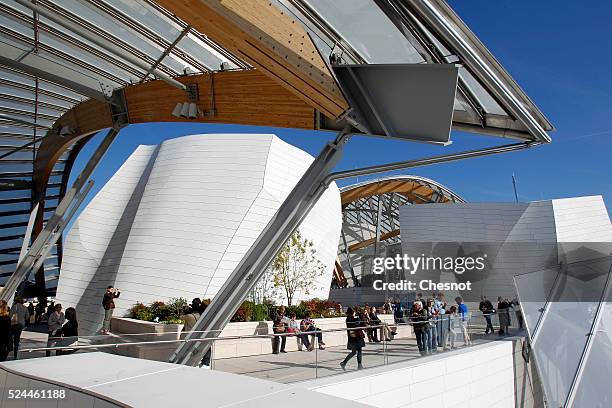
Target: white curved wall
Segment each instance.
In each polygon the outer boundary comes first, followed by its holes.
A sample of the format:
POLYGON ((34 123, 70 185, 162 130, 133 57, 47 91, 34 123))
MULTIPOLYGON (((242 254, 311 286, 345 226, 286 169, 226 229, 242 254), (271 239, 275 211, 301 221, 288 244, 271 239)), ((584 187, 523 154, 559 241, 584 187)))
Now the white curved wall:
MULTIPOLYGON (((176 297, 213 297, 312 161, 313 157, 270 134, 211 134, 187 136, 166 141, 158 146, 140 146, 83 211, 66 237, 63 262, 56 298, 66 306, 77 306, 83 335, 99 329, 103 314, 101 299, 105 286, 112 284, 122 290, 121 298, 117 302, 116 315, 121 315, 136 302, 148 302, 176 297)), ((299 228, 303 235, 314 242, 316 255, 326 268, 322 277, 315 282, 308 297, 327 298, 336 254, 341 225, 340 195, 336 185, 332 184, 299 228)), ((307 297, 301 293, 297 300, 307 297)))

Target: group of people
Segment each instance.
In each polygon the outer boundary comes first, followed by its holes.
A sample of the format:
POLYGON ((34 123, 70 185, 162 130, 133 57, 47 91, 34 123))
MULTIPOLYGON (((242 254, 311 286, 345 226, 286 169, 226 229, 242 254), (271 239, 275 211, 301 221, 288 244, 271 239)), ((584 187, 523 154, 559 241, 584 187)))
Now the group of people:
POLYGON ((495 330, 492 323, 492 316, 497 314, 499 322, 499 335, 509 335, 509 327, 512 323, 511 316, 511 309, 514 310, 520 329, 523 329, 524 321, 520 304, 516 298, 512 300, 506 297, 498 297, 497 309, 496 310, 491 301, 485 296, 481 296, 481 301, 479 305, 479 309, 482 313, 485 319, 486 325, 485 334, 493 334, 495 330))
MULTIPOLYGON (((48 304, 44 301, 39 301, 35 307, 32 301, 25 307, 23 297, 16 296, 13 304, 10 308, 5 300, 0 300, 0 361, 5 361, 12 350, 13 358, 17 360, 22 331, 30 324, 33 317, 34 324, 46 323, 48 336, 47 347, 54 347, 67 346, 75 342, 78 338, 78 325, 76 309, 70 306, 64 311, 62 305, 52 301, 48 304)), ((105 313, 101 333, 106 334, 110 333, 110 324, 115 307, 114 300, 121 295, 119 291, 112 286, 108 286, 104 294, 102 303, 105 313)), ((69 354, 77 351, 73 349, 56 350, 56 355, 69 354)), ((46 356, 50 356, 52 351, 46 350, 46 356)))
MULTIPOLYGON (((411 324, 416 337, 418 349, 422 355, 429 354, 442 350, 454 349, 457 337, 462 335, 464 346, 472 345, 466 322, 469 317, 469 309, 461 297, 454 298, 455 304, 449 305, 442 292, 433 293, 430 298, 425 298, 422 293, 418 293, 410 308, 406 319, 404 308, 399 300, 388 299, 383 305, 383 311, 387 314, 393 313, 395 324, 411 324)), ((376 330, 368 326, 380 326, 382 337, 389 342, 395 334, 395 327, 381 322, 376 313, 376 307, 370 308, 366 305, 365 309, 357 308, 348 308, 346 315, 346 324, 348 337, 347 348, 351 351, 339 365, 344 371, 348 362, 356 355, 359 370, 363 368, 362 359, 362 350, 366 345, 365 339, 377 342, 376 330)))
POLYGON ((315 350, 314 338, 316 337, 319 349, 324 350, 325 346, 321 329, 317 328, 314 321, 311 317, 309 312, 306 312, 304 318, 298 321, 294 312, 288 317, 285 306, 280 306, 273 317, 273 333, 279 335, 273 337, 272 350, 273 354, 286 353, 286 341, 288 336, 295 336, 297 340, 298 350, 302 351, 304 346, 307 351, 315 350))
MULTIPOLYGON (((0 300, 0 361, 5 361, 12 350, 13 358, 17 360, 23 330, 29 324, 33 313, 36 313, 35 317, 35 321, 42 322, 43 313, 40 313, 41 307, 34 307, 31 301, 27 308, 24 304, 24 299, 20 296, 16 296, 13 305, 9 308, 8 303, 4 300, 0 300)), ((58 338, 74 338, 78 336, 78 323, 76 317, 76 310, 72 307, 67 309, 65 315, 62 311, 62 305, 51 302, 46 313, 49 337, 48 346, 55 345, 58 338)), ((55 354, 66 354, 73 351, 59 351, 55 354)), ((50 351, 46 351, 46 355, 50 356, 50 351)), ((44 303, 42 307, 44 311, 44 303)))
POLYGON ((434 353, 440 349, 445 350, 454 349, 457 336, 461 335, 463 338, 464 345, 471 345, 471 339, 467 329, 466 322, 468 318, 468 308, 461 297, 455 297, 455 305, 448 305, 442 292, 432 294, 432 297, 425 299, 421 293, 418 293, 410 311, 409 318, 416 336, 417 344, 420 353, 424 355, 434 353))
POLYGON ((9 308, 8 303, 4 300, 0 300, 0 361, 5 361, 8 357, 9 353, 13 351, 14 359, 17 359, 19 346, 22 332, 30 318, 28 308, 24 305, 24 301, 22 297, 16 297, 13 305, 9 308))

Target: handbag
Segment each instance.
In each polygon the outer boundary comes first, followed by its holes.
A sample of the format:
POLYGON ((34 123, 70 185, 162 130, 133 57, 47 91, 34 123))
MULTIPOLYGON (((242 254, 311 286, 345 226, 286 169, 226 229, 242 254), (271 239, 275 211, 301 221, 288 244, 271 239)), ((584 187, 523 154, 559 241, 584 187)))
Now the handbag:
POLYGON ((349 332, 349 336, 353 338, 359 338, 363 339, 365 338, 365 334, 362 329, 359 329, 355 330, 350 330, 349 332))

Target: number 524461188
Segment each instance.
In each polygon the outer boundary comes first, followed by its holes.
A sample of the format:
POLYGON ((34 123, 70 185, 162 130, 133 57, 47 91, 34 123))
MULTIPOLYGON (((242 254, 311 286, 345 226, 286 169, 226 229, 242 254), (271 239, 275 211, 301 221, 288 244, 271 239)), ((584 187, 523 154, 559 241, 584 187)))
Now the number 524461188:
POLYGON ((62 399, 66 397, 66 390, 62 389, 9 389, 7 394, 8 399, 62 399))

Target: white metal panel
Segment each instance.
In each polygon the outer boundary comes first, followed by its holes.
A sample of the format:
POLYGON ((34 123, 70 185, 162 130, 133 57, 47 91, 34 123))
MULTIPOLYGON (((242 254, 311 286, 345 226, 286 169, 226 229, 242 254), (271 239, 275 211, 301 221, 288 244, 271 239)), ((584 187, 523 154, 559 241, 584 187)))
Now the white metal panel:
MULTIPOLYGON (((81 333, 94 333, 100 326, 103 315, 101 297, 107 285, 111 284, 123 291, 117 302, 116 315, 122 315, 136 302, 167 301, 170 297, 201 298, 213 297, 274 214, 314 158, 270 134, 256 135, 229 134, 225 135, 194 135, 169 140, 156 147, 139 148, 85 209, 68 235, 57 297, 64 307, 76 306, 79 313, 81 333)), ((296 300, 314 297, 327 298, 341 225, 339 189, 333 183, 301 226, 303 235, 314 242, 316 255, 325 267, 324 274, 314 283, 310 294, 297 294, 296 300)))

